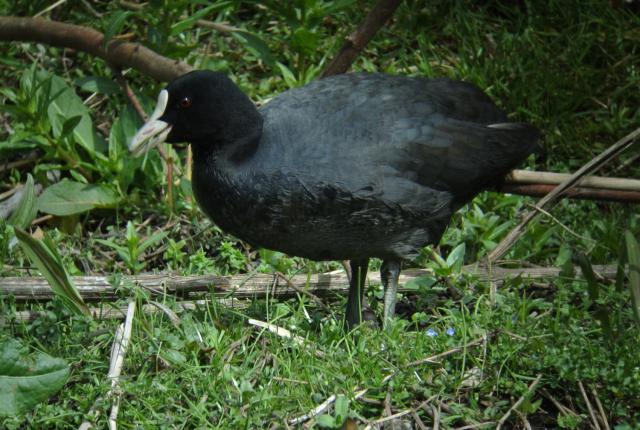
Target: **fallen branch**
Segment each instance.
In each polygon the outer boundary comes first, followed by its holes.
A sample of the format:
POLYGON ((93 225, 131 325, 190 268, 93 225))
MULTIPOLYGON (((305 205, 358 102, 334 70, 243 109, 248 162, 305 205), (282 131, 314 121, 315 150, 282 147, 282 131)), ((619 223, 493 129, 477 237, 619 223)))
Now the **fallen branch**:
POLYGON ((359 53, 363 50, 366 45, 393 14, 401 2, 400 0, 379 0, 370 11, 356 31, 347 37, 339 53, 327 67, 321 77, 325 77, 346 72, 349 68, 359 53))
POLYGON ((100 32, 91 28, 37 18, 5 16, 0 18, 0 41, 11 41, 36 42, 54 46, 71 48, 88 53, 120 68, 131 67, 143 74, 149 76, 158 81, 169 81, 192 70, 191 66, 183 62, 164 57, 149 49, 137 43, 124 42, 114 39, 108 43, 107 50, 104 46, 104 35, 100 32))
MULTIPOLYGON (((545 209, 553 205, 569 190, 579 183, 582 178, 597 170, 632 145, 640 134, 640 128, 624 137, 587 163, 577 171, 541 199, 536 205, 539 208, 545 209)), ((519 224, 513 229, 506 236, 487 257, 489 264, 496 261, 504 255, 515 243, 524 232, 526 225, 530 222, 538 215, 538 211, 532 210, 527 213, 519 224)))
MULTIPOLYGON (((226 276, 207 275, 199 276, 179 276, 172 274, 145 274, 134 276, 122 276, 121 285, 135 284, 146 289, 152 294, 161 296, 166 293, 188 297, 194 293, 211 292, 216 298, 243 298, 264 297, 268 294, 280 297, 291 297, 296 295, 301 288, 318 296, 334 294, 343 295, 349 291, 349 280, 343 271, 308 275, 304 274, 295 275, 285 282, 280 276, 271 274, 261 274, 226 276), (291 288, 289 282, 299 288, 291 288)), ((47 301, 55 297, 44 277, 0 277, 0 296, 12 296, 18 301, 47 301)), ((560 274, 561 268, 527 268, 507 269, 494 266, 491 271, 474 265, 463 267, 462 273, 474 275, 485 281, 500 282, 517 277, 528 279, 557 278, 560 274)), ((77 276, 72 279, 84 301, 111 301, 118 297, 117 290, 121 289, 120 285, 112 285, 110 276, 77 276)), ((426 276, 434 276, 432 271, 425 269, 412 269, 401 272, 399 292, 410 292, 416 290, 405 287, 409 281, 426 276)), ((616 279, 617 265, 609 266, 594 266, 594 270, 605 279, 616 279)), ((369 273, 368 278, 369 283, 380 284, 380 273, 369 273)), ((578 268, 575 276, 581 276, 578 268)))

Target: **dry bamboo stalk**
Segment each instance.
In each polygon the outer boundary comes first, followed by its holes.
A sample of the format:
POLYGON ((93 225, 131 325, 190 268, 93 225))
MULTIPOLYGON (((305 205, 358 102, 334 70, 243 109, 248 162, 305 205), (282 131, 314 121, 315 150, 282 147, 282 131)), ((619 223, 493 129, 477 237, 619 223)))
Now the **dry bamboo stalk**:
MULTIPOLYGON (((581 187, 577 187, 566 190, 565 198, 614 202, 625 203, 640 203, 640 191, 629 191, 581 187)), ((550 184, 532 184, 504 183, 498 191, 504 193, 537 197, 542 197, 552 192, 556 185, 550 184)))
MULTIPOLYGON (((506 183, 521 184, 536 184, 557 185, 569 179, 573 175, 569 174, 540 171, 514 170, 506 178, 506 183)), ((619 178, 595 176, 585 176, 577 182, 577 187, 604 189, 627 191, 640 191, 640 180, 636 179, 619 178)))
MULTIPOLYGON (((320 296, 332 294, 344 295, 349 289, 349 280, 342 270, 333 272, 309 275, 301 274, 292 276, 288 283, 276 274, 263 274, 224 276, 209 275, 197 276, 180 276, 173 274, 146 274, 122 277, 122 285, 135 284, 159 295, 166 293, 188 297, 194 293, 211 292, 216 298, 244 298, 263 297, 267 294, 280 297, 295 296, 298 292, 288 284, 290 283, 297 288, 309 291, 320 296)), ((12 296, 18 301, 50 301, 54 295, 44 277, 0 277, 0 296, 12 296)), ((485 268, 474 265, 462 267, 462 273, 476 275, 486 281, 499 282, 519 276, 530 279, 537 279, 560 276, 560 268, 518 268, 510 269, 493 267, 490 272, 485 268)), ((110 276, 78 276, 71 278, 85 301, 110 301, 118 297, 116 289, 110 282, 110 276)), ((411 269, 401 272, 399 292, 413 291, 406 287, 407 282, 424 276, 433 276, 432 270, 424 269, 411 269)), ((617 265, 594 266, 594 270, 604 278, 615 280, 617 265)), ((373 272, 368 275, 368 281, 373 284, 380 284, 379 273, 373 272)), ((580 272, 576 268, 578 277, 580 272)))

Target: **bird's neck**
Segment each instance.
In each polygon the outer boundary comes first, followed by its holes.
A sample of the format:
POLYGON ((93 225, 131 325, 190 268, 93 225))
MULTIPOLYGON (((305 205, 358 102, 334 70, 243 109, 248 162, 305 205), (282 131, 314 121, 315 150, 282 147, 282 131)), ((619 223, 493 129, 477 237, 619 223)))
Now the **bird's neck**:
POLYGON ((193 151, 194 163, 204 163, 210 166, 217 165, 221 163, 240 164, 251 159, 258 147, 262 134, 263 119, 256 109, 255 116, 246 119, 241 127, 226 127, 211 135, 195 140, 191 142, 193 151))

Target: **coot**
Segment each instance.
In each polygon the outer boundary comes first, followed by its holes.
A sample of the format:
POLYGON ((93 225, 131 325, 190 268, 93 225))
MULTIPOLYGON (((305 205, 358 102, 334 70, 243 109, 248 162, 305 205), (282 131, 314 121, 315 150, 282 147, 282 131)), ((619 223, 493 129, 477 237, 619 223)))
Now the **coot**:
POLYGON ((384 284, 384 325, 393 317, 401 262, 413 258, 423 246, 438 243, 453 213, 484 189, 495 185, 536 148, 539 133, 531 124, 508 122, 507 117, 481 90, 471 84, 447 79, 414 78, 375 73, 356 73, 331 76, 285 92, 258 108, 225 74, 209 71, 194 71, 176 79, 160 92, 155 112, 130 142, 130 149, 136 156, 161 142, 190 142, 193 149, 193 192, 202 209, 219 227, 251 244, 315 260, 350 260, 352 274, 345 319, 350 327, 360 322, 365 278, 370 257, 382 258, 381 276, 384 284))

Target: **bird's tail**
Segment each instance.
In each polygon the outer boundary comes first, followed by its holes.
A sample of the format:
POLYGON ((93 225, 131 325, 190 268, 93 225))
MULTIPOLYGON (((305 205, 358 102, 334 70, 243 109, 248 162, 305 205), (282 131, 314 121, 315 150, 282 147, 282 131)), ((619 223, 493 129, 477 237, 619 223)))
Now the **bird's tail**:
POLYGON ((518 162, 518 163, 524 160, 529 155, 533 153, 540 154, 544 152, 543 148, 539 143, 541 135, 540 131, 534 126, 528 123, 514 122, 507 122, 505 123, 497 123, 488 125, 487 127, 502 130, 507 130, 512 135, 512 139, 510 139, 514 144, 510 149, 522 154, 523 159, 518 162))

